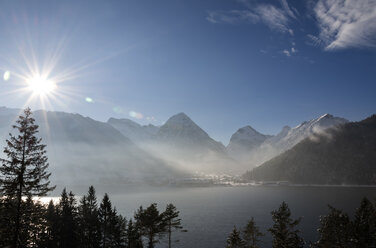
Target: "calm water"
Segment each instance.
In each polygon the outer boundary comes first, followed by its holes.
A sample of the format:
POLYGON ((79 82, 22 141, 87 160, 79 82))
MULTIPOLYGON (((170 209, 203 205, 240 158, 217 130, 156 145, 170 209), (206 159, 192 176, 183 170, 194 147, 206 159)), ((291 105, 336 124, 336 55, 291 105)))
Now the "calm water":
MULTIPOLYGON (((376 198, 376 188, 334 187, 283 187, 264 186, 260 187, 219 187, 197 188, 168 188, 148 190, 140 190, 130 193, 125 187, 123 193, 110 192, 110 198, 119 211, 128 218, 133 216, 135 210, 141 205, 145 207, 154 202, 158 203, 159 209, 163 210, 166 204, 172 202, 181 212, 182 223, 188 232, 174 235, 181 241, 174 247, 199 248, 224 247, 227 236, 234 226, 243 227, 252 215, 263 232, 272 225, 270 212, 278 207, 282 201, 286 201, 289 205, 294 217, 303 217, 300 227, 303 237, 308 241, 313 241, 317 238, 315 230, 318 226, 319 216, 327 213, 327 204, 344 210, 351 214, 359 204, 362 197, 376 198)), ((268 233, 264 238, 265 240, 264 247, 270 247, 271 238, 268 233)), ((98 188, 98 199, 102 192, 98 188)), ((162 242, 159 247, 166 247, 162 242)))

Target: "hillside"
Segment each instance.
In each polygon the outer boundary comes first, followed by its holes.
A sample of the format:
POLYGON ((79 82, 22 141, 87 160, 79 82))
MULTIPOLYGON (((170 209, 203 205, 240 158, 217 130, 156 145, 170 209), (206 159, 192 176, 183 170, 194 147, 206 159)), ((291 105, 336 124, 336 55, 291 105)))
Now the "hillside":
POLYGON ((313 184, 376 184, 376 114, 360 122, 352 122, 328 129, 325 132, 317 133, 310 137, 305 139, 291 149, 276 157, 264 163, 246 174, 247 179, 262 181, 288 181, 292 183, 313 184))

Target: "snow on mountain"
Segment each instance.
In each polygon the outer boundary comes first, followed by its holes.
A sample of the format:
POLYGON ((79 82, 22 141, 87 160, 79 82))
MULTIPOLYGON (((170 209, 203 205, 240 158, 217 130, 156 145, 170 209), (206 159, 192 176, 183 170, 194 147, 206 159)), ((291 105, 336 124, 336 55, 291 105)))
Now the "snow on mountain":
POLYGON ((271 139, 266 141, 264 145, 271 145, 281 153, 291 148, 304 139, 314 134, 315 133, 319 133, 330 127, 340 124, 348 123, 348 120, 339 117, 335 117, 329 114, 326 114, 322 116, 302 123, 296 127, 289 130, 286 135, 278 137, 280 139, 271 139))
POLYGON ((346 123, 349 121, 339 117, 335 117, 329 114, 324 115, 312 120, 303 122, 295 128, 291 128, 287 126, 284 127, 279 134, 266 139, 258 148, 251 150, 248 154, 247 161, 251 167, 255 167, 284 152, 285 151, 290 149, 304 139, 318 133, 324 132, 327 128, 346 123))

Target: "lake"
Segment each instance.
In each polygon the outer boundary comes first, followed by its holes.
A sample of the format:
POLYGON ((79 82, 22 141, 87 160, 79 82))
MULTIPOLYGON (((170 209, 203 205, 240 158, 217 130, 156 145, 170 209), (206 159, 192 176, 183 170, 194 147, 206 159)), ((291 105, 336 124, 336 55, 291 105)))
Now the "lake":
MULTIPOLYGON (((328 211, 327 204, 346 211, 351 215, 359 205, 361 198, 366 196, 373 201, 376 197, 376 187, 317 187, 295 186, 265 186, 221 187, 174 188, 132 189, 125 186, 115 190, 105 189, 109 194, 113 204, 121 214, 125 215, 128 219, 133 216, 135 210, 142 204, 145 208, 152 203, 157 202, 159 210, 163 211, 167 203, 172 203, 180 210, 183 226, 189 232, 181 233, 174 233, 173 238, 180 239, 179 243, 174 244, 175 247, 196 248, 212 248, 225 247, 226 239, 234 226, 243 227, 251 217, 254 217, 257 224, 265 234, 263 247, 271 247, 271 235, 265 231, 272 225, 270 212, 278 207, 282 201, 286 201, 290 207, 294 218, 302 217, 300 228, 302 235, 307 242, 315 240, 317 236, 316 232, 319 222, 319 215, 325 215, 328 211)), ((98 185, 98 201, 102 199, 103 190, 98 185)), ((163 242, 157 247, 167 247, 163 242)))

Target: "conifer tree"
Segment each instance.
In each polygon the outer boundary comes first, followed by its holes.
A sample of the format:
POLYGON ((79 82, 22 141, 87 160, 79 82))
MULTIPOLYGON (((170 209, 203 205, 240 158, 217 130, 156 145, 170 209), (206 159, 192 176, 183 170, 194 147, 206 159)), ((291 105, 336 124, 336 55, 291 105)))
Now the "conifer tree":
POLYGON ((226 242, 227 243, 226 248, 243 248, 244 246, 244 242, 241 237, 240 233, 234 225, 233 231, 229 234, 229 235, 226 242))
POLYGON ((157 204, 153 203, 146 209, 142 209, 142 205, 137 212, 134 217, 137 222, 137 226, 139 227, 141 234, 147 238, 148 242, 148 248, 153 248, 155 243, 159 243, 158 235, 160 237, 165 230, 165 224, 163 220, 163 215, 160 214, 157 208, 157 204))
POLYGON ((260 238, 265 235, 261 232, 260 232, 258 227, 257 227, 253 217, 252 217, 250 221, 247 224, 243 231, 243 238, 245 242, 245 247, 248 248, 260 248, 260 238))
POLYGON ((14 221, 16 214, 16 206, 15 199, 9 198, 0 197, 0 247, 12 247, 13 243, 13 238, 10 234, 14 233, 15 229, 14 221))
POLYGON ((100 247, 100 243, 101 239, 98 212, 97 200, 95 190, 93 186, 89 186, 88 194, 81 199, 79 210, 79 217, 80 233, 81 243, 82 247, 87 248, 96 248, 100 247))
POLYGON ((113 215, 111 227, 113 237, 113 241, 112 243, 113 247, 119 248, 123 248, 127 247, 127 223, 126 219, 122 215, 118 215, 115 207, 112 212, 113 215))
POLYGON ((325 216, 320 217, 320 226, 318 230, 319 234, 319 239, 314 246, 321 248, 341 247, 342 248, 348 247, 352 247, 352 225, 349 217, 346 213, 331 206, 329 206, 329 214, 325 216))
POLYGON ((19 132, 17 136, 10 134, 10 138, 6 142, 6 146, 4 150, 7 159, 1 159, 2 165, 0 168, 0 191, 3 196, 15 200, 15 204, 16 210, 14 218, 14 231, 8 233, 13 235, 13 247, 19 247, 19 236, 21 228, 23 213, 21 208, 23 196, 44 196, 50 191, 54 189, 50 184, 49 179, 50 173, 47 172, 48 165, 45 147, 41 142, 41 138, 37 138, 38 126, 34 122, 30 108, 27 108, 12 127, 19 132))
POLYGON ((283 201, 278 210, 272 211, 272 218, 274 222, 273 226, 269 230, 273 236, 273 240, 272 247, 275 248, 301 248, 304 244, 303 239, 299 235, 299 230, 295 228, 300 223, 301 219, 292 220, 291 216, 291 212, 288 205, 283 201))
POLYGON ((166 206, 166 210, 162 213, 163 217, 163 220, 165 223, 168 235, 168 247, 171 248, 171 236, 173 229, 178 230, 183 228, 181 224, 181 220, 179 217, 179 213, 180 213, 174 205, 170 203, 166 206))
POLYGON ((141 239, 141 235, 137 226, 138 225, 134 225, 132 219, 130 219, 128 223, 127 234, 126 232, 127 240, 127 248, 143 248, 142 240, 141 239))
POLYGON ((376 247, 376 213, 375 209, 373 205, 367 198, 363 198, 361 202, 360 206, 356 211, 353 225, 354 239, 354 247, 360 247, 358 248, 367 247, 376 247))
POLYGON ((45 212, 45 226, 43 230, 40 242, 40 247, 52 248, 56 248, 58 244, 58 240, 59 220, 59 216, 56 208, 52 200, 50 200, 50 201, 45 212))
POLYGON ((113 225, 115 224, 116 216, 114 216, 112 208, 112 205, 106 192, 100 205, 98 213, 99 213, 99 218, 101 233, 101 247, 103 248, 112 247, 112 244, 114 240, 113 233, 115 229, 113 225))
POLYGON ((67 194, 65 187, 61 195, 60 201, 58 206, 59 210, 59 225, 58 240, 60 248, 74 248, 78 247, 79 242, 78 241, 77 214, 76 201, 72 192, 67 194))

